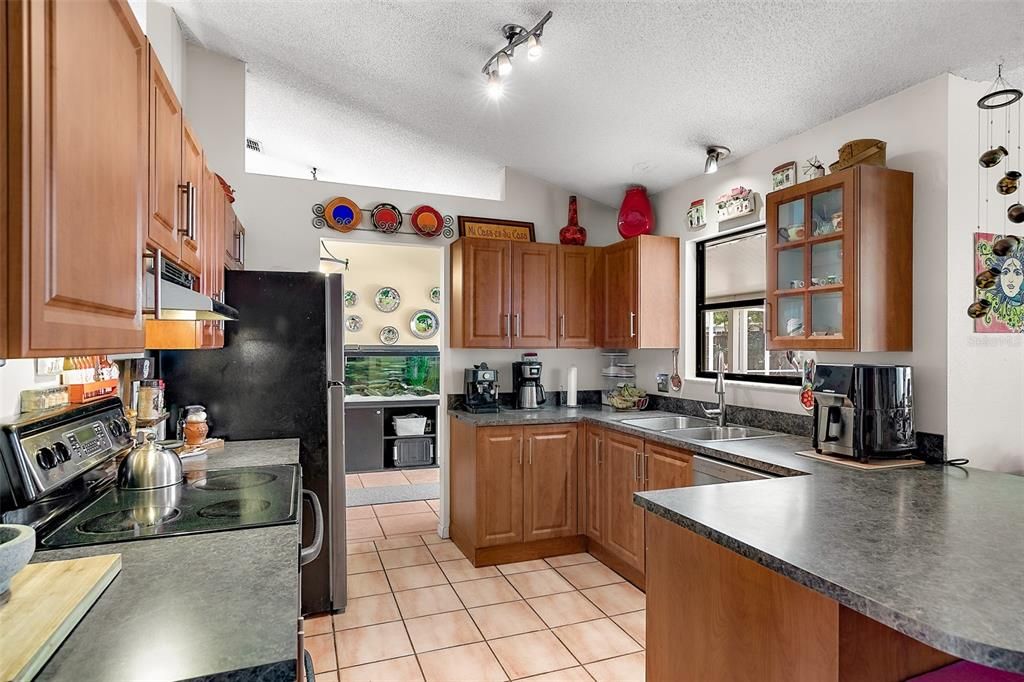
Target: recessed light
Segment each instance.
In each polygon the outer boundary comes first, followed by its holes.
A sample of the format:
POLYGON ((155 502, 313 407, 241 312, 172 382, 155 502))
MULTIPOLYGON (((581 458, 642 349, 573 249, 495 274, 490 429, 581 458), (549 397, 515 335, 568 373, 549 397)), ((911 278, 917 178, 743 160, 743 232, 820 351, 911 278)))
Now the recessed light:
POLYGON ((712 174, 718 171, 719 162, 729 156, 731 152, 727 147, 719 146, 709 146, 706 150, 706 160, 704 170, 704 174, 712 174))

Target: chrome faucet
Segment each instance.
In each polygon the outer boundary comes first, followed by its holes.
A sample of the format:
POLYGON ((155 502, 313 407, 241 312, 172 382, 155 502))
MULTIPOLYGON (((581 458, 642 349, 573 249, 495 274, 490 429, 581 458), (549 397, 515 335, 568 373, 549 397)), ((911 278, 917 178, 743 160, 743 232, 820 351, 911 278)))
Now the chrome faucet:
POLYGON ((725 356, 724 351, 719 351, 717 358, 715 389, 718 399, 718 409, 708 409, 701 404, 702 411, 704 412, 705 416, 717 418, 717 425, 720 427, 725 427, 727 423, 727 416, 725 394, 725 356))

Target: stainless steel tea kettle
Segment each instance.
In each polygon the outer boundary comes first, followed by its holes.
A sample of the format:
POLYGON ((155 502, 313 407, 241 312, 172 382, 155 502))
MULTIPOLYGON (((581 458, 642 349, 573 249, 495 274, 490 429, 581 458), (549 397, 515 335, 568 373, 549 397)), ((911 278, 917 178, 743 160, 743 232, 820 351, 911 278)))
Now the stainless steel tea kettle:
POLYGON ((147 489, 162 488, 179 484, 183 478, 181 461, 177 453, 156 443, 156 435, 151 431, 140 429, 136 437, 136 446, 120 463, 118 469, 118 487, 126 489, 147 489))

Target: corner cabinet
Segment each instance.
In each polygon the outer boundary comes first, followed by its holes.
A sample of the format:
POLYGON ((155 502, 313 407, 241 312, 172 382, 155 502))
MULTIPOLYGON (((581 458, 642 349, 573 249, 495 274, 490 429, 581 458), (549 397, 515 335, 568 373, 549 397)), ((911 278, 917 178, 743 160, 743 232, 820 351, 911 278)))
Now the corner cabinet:
POLYGON ((641 235, 603 248, 599 345, 608 348, 675 348, 679 346, 680 281, 679 276, 679 238, 653 235, 641 235))
POLYGON ((766 335, 769 350, 801 349, 874 352, 912 350, 913 300, 913 174, 874 166, 857 166, 766 195, 767 234, 766 335))

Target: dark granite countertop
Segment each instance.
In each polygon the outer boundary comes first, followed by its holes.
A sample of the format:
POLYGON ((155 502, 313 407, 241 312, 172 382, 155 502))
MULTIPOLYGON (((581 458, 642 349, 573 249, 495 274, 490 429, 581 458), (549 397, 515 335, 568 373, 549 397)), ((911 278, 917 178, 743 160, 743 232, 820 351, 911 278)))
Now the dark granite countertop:
POLYGON ((666 413, 622 413, 603 408, 552 408, 528 413, 508 411, 486 416, 450 410, 451 415, 482 426, 582 421, 601 424, 701 454, 773 473, 781 478, 637 493, 633 500, 647 510, 710 539, 890 627, 955 656, 1005 670, 1024 671, 1024 477, 960 467, 929 466, 883 471, 861 471, 802 457, 793 452, 811 447, 808 438, 783 435, 768 438, 714 443, 692 441, 622 425, 620 420, 666 413))

